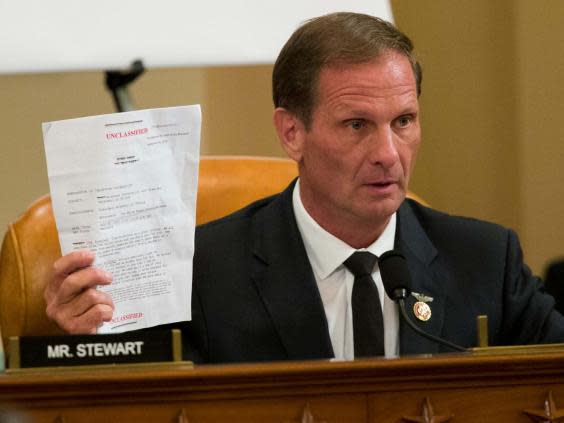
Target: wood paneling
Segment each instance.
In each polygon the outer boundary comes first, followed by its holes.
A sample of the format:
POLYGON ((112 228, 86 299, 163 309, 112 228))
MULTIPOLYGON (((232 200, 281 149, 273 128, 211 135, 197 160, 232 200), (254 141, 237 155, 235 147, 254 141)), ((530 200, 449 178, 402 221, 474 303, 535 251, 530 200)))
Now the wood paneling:
POLYGON ((144 422, 284 422, 400 422, 405 417, 437 422, 451 417, 454 422, 531 422, 524 410, 543 411, 550 392, 557 411, 564 409, 564 353, 544 353, 546 354, 493 356, 447 355, 431 357, 361 360, 354 362, 329 362, 325 361, 207 366, 166 365, 158 367, 98 369, 32 371, 0 375, 0 402, 25 412, 37 422, 53 422, 58 418, 68 422, 97 422, 101 421, 144 422))

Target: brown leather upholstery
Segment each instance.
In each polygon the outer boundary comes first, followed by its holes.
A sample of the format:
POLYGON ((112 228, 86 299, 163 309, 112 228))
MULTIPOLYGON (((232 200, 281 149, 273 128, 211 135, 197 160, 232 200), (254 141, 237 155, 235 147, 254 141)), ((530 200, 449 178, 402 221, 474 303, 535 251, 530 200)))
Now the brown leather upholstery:
POLYGON ((46 195, 34 202, 26 212, 14 223, 9 226, 3 242, 0 257, 0 324, 5 346, 9 337, 16 335, 47 334, 58 333, 58 329, 46 318, 43 291, 46 281, 53 275, 52 264, 60 255, 60 250, 56 228, 52 212, 50 196, 46 195))
MULTIPOLYGON (((53 276, 52 264, 61 254, 49 195, 45 195, 32 204, 26 212, 15 222, 9 226, 3 242, 0 258, 0 327, 5 343, 10 336, 21 335, 44 335, 61 333, 59 329, 46 318, 43 292, 46 281, 53 276)), ((297 168, 294 162, 285 159, 235 156, 201 157, 197 203, 197 223, 200 224, 223 216, 255 200, 282 191, 297 174, 297 168)))
POLYGON ((297 176, 297 166, 293 161, 286 159, 259 157, 221 156, 201 157, 200 164, 197 203, 197 224, 201 224, 224 216, 256 200, 281 191, 287 186, 289 182, 297 176))

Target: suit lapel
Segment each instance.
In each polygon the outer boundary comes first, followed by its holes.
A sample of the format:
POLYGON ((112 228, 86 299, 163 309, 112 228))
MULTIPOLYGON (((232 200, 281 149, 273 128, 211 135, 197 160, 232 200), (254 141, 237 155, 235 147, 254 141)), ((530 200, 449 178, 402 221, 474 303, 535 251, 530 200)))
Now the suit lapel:
MULTIPOLYGON (((421 226, 408 201, 404 201, 398 212, 398 222, 396 234, 396 243, 395 248, 405 255, 412 280, 412 292, 422 294, 433 299, 427 303, 431 309, 431 318, 425 322, 416 318, 413 307, 417 300, 412 294, 406 302, 406 311, 416 325, 426 332, 436 336, 440 336, 444 324, 445 292, 447 274, 446 269, 442 269, 437 256, 437 250, 421 226)), ((400 354, 417 354, 436 353, 439 349, 439 345, 417 334, 402 321, 400 325, 400 354)))
POLYGON ((326 318, 321 299, 300 233, 297 227, 292 204, 292 194, 295 181, 270 204, 255 215, 251 225, 253 261, 251 271, 251 276, 262 299, 290 359, 330 358, 334 356, 329 335, 326 318))
MULTIPOLYGON (((253 260, 251 266, 251 276, 278 333, 289 359, 303 359, 330 358, 334 356, 322 302, 294 215, 292 201, 294 182, 270 204, 255 215, 251 225, 253 260)), ((421 226, 409 203, 405 201, 398 211, 398 222, 394 247, 405 255, 412 279, 412 291, 433 298, 428 304, 433 312, 431 318, 425 322, 416 319, 413 310, 416 300, 412 295, 406 302, 406 310, 416 325, 431 335, 440 336, 444 324, 445 292, 444 287, 448 286, 448 269, 444 269, 437 257, 437 250, 421 226)), ((400 325, 400 351, 401 355, 435 353, 439 351, 438 345, 418 335, 402 321, 400 325)))

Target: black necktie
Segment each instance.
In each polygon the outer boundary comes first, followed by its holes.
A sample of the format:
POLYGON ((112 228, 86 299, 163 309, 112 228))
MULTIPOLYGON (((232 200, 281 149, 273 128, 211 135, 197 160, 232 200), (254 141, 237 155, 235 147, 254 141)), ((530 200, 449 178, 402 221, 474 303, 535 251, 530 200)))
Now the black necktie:
POLYGON ((353 331, 354 335, 354 357, 360 357, 384 355, 384 330, 382 310, 380 302, 378 290, 371 275, 378 258, 369 252, 354 252, 343 264, 354 274, 354 283, 352 293, 353 331))

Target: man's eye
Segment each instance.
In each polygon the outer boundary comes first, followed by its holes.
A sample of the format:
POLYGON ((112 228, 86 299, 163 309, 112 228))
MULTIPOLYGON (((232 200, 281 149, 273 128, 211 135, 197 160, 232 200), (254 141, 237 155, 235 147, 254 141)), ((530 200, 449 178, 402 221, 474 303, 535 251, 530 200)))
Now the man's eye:
POLYGON ((359 130, 363 128, 365 126, 365 122, 362 120, 350 120, 352 121, 348 121, 348 126, 355 130, 359 130))
POLYGON ((397 123, 399 127, 404 128, 402 127, 407 127, 412 121, 413 120, 412 116, 401 116, 397 119, 397 123))

